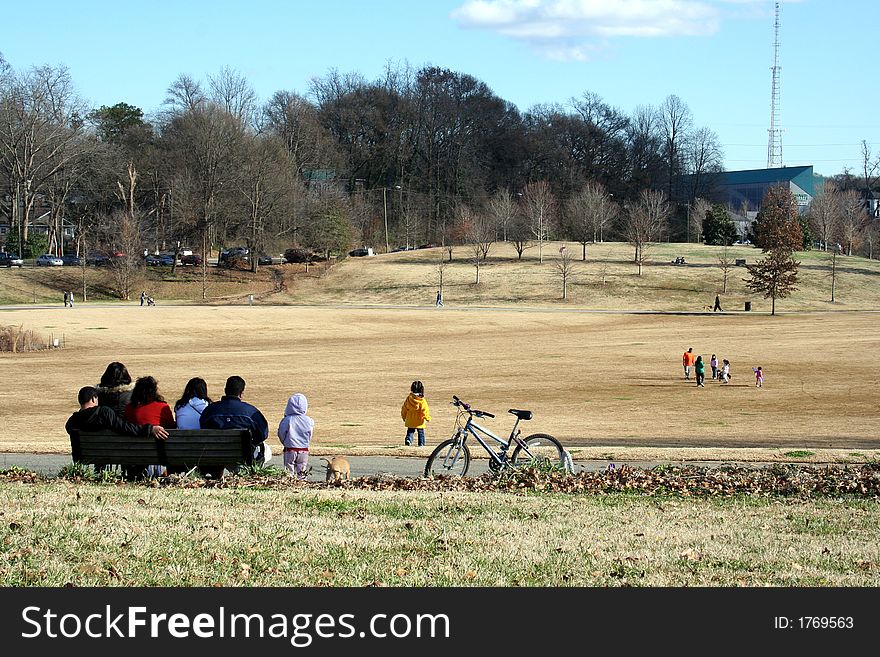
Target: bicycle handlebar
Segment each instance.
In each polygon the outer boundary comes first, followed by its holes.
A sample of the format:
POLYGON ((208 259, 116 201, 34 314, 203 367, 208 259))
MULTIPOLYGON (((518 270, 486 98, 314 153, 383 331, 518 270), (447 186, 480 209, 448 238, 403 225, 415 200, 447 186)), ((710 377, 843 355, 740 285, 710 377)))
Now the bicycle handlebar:
POLYGON ((488 412, 483 411, 471 408, 470 404, 462 401, 457 396, 453 395, 453 402, 451 402, 452 405, 463 408, 463 410, 471 414, 475 415, 479 417, 484 417, 495 418, 495 415, 488 412))

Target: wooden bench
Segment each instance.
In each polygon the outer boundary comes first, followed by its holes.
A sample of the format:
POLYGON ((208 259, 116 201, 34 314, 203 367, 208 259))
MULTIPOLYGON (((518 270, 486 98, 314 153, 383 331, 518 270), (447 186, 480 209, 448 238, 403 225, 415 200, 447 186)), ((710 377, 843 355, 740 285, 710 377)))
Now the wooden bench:
POLYGON ((97 467, 120 464, 127 466, 163 465, 170 468, 187 470, 197 467, 203 472, 218 477, 224 468, 230 469, 243 465, 252 465, 254 449, 248 431, 239 429, 221 430, 206 429, 194 430, 171 429, 167 440, 157 440, 151 437, 122 435, 110 431, 90 432, 80 432, 78 437, 71 437, 72 460, 76 463, 92 464, 97 467))

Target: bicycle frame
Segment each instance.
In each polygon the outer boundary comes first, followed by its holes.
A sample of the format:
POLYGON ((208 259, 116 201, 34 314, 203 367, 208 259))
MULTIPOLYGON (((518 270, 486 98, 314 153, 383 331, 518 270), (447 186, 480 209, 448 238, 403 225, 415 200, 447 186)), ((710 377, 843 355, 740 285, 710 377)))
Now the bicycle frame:
POLYGON ((493 461, 500 466, 506 462, 507 452, 510 446, 516 439, 518 435, 517 428, 520 420, 517 418, 508 440, 502 439, 489 430, 483 427, 474 421, 473 417, 469 412, 467 421, 464 426, 459 428, 462 434, 461 441, 464 442, 468 434, 472 435, 475 439, 484 449, 493 461), (495 441, 501 445, 501 452, 497 452, 479 435, 481 433, 495 441))

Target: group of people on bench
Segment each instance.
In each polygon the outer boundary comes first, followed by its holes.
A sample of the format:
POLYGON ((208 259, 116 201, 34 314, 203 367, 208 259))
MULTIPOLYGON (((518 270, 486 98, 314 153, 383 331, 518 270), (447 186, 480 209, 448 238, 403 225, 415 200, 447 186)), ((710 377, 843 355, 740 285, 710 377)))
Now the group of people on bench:
MULTIPOLYGON (((72 438, 80 432, 109 430, 120 434, 136 436, 151 436, 160 440, 168 439, 168 429, 244 429, 249 432, 255 459, 266 463, 271 457, 271 449, 264 442, 268 436, 268 421, 255 406, 242 401, 246 381, 237 375, 227 378, 223 398, 213 402, 207 394, 207 385, 204 379, 196 377, 188 381, 181 397, 175 404, 174 412, 159 392, 156 379, 151 376, 139 377, 133 386, 127 368, 119 361, 108 365, 99 385, 82 387, 77 395, 80 409, 71 415, 64 427, 72 438)), ((128 479, 142 474, 143 468, 122 467, 128 479)), ((218 478, 222 473, 222 467, 209 471, 204 473, 218 478)), ((161 466, 157 466, 148 474, 162 474, 158 470, 161 466)))

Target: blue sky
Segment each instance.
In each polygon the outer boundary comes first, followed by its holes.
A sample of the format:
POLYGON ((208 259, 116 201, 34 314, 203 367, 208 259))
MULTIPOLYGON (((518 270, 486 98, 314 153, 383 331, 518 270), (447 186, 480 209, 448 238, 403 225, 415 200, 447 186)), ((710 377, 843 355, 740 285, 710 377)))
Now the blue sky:
MULTIPOLYGON (((154 0, 148 3, 44 0, 37 20, 26 3, 10 3, 4 10, 5 27, 0 33, 0 52, 18 70, 44 64, 68 66, 79 93, 95 107, 124 101, 150 113, 160 108, 169 85, 183 72, 201 81, 229 66, 247 77, 262 100, 281 89, 307 94, 311 77, 322 77, 332 68, 377 79, 388 62, 440 66, 472 75, 524 112, 537 103, 565 103, 589 90, 628 114, 638 105, 659 105, 667 95, 676 94, 692 109, 695 125, 713 128, 724 147, 727 169, 760 168, 766 165, 770 104, 774 2, 763 0, 336 0, 332 2, 265 0, 154 0)), ((817 172, 831 176, 849 166, 857 175, 861 167, 861 142, 866 139, 874 152, 880 150, 879 86, 875 79, 874 0, 791 0, 781 3, 781 99, 779 112, 785 166, 813 164, 817 172)))

